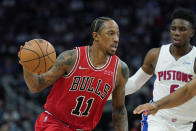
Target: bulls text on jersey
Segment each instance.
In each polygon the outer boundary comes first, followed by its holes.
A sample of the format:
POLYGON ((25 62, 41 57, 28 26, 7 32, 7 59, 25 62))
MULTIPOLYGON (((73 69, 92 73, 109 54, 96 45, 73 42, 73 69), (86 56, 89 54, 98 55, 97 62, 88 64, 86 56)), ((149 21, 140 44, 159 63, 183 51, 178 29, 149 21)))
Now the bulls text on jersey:
POLYGON ((103 84, 101 79, 98 79, 98 81, 94 81, 95 78, 94 77, 84 76, 75 76, 73 79, 73 81, 70 89, 68 90, 71 91, 86 91, 94 93, 98 96, 103 100, 108 93, 111 88, 111 86, 107 83, 105 83, 103 90, 100 90, 99 88, 101 83, 102 84, 103 84), (92 87, 93 82, 98 82, 94 85, 96 85, 96 87, 92 87))

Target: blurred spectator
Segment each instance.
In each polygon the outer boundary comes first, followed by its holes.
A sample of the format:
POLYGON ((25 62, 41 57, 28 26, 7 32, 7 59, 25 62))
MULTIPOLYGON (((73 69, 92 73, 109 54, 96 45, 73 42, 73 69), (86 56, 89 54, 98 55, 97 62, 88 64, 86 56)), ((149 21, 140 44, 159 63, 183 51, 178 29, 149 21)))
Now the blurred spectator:
POLYGON ((8 122, 4 122, 0 124, 0 130, 3 131, 10 131, 10 124, 8 122))

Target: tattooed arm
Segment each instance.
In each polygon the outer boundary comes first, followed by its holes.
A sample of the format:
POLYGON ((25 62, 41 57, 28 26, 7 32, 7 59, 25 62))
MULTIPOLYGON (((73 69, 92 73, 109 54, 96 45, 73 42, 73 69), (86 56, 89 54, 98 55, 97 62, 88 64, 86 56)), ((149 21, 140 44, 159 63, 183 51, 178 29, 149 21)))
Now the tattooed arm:
POLYGON ((127 66, 124 62, 120 61, 119 64, 117 74, 116 81, 116 85, 115 89, 112 94, 112 117, 115 130, 116 131, 128 131, 128 124, 127 113, 125 105, 125 85, 129 76, 129 70, 127 66))
POLYGON ((74 50, 71 50, 65 51, 59 55, 54 65, 48 72, 38 75, 39 74, 34 74, 30 72, 28 72, 23 66, 24 75, 24 79, 29 89, 33 92, 39 92, 55 83, 59 78, 65 74, 69 73, 70 72, 72 68, 75 63, 77 55, 76 56, 77 52, 75 48, 74 50))

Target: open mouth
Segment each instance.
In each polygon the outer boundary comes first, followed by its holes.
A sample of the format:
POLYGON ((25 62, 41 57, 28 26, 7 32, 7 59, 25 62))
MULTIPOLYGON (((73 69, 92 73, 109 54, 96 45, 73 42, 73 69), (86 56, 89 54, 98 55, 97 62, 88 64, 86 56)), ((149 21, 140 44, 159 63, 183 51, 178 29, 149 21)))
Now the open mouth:
POLYGON ((173 41, 175 44, 179 44, 180 42, 181 41, 177 39, 173 39, 173 41))
POLYGON ((112 50, 116 51, 118 46, 117 45, 113 45, 111 46, 112 50))

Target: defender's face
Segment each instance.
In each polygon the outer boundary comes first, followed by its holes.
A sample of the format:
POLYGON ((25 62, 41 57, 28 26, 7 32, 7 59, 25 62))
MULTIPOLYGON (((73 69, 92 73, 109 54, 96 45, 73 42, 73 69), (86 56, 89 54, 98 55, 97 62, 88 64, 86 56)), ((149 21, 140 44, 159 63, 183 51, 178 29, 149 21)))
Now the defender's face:
POLYGON ((116 22, 112 20, 108 20, 110 21, 105 21, 97 33, 97 40, 100 48, 101 48, 106 51, 107 54, 110 55, 114 55, 116 52, 118 46, 119 38, 119 28, 116 22))
POLYGON ((190 43, 190 39, 192 38, 194 34, 194 30, 192 29, 191 24, 189 21, 182 19, 177 18, 173 20, 171 24, 170 31, 171 38, 174 45, 177 46, 182 46, 186 44, 189 44, 190 43))

